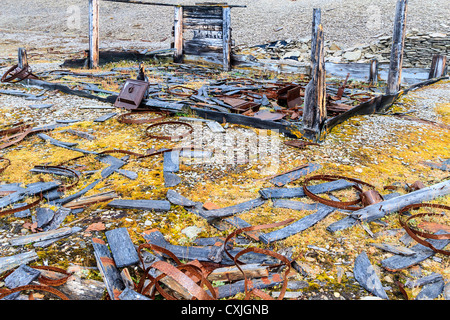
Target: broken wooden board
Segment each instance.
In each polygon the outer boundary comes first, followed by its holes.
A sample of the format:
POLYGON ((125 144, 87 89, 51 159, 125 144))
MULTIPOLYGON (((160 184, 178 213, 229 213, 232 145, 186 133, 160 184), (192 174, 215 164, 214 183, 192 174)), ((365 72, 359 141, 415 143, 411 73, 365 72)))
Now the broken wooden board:
POLYGON ((378 203, 365 207, 352 213, 351 216, 362 221, 370 222, 383 217, 391 213, 396 212, 409 205, 430 201, 438 197, 450 194, 450 179, 437 184, 424 188, 378 203))
POLYGON ((240 267, 240 271, 236 266, 224 267, 215 269, 208 275, 207 279, 212 282, 213 281, 235 281, 244 279, 244 273, 247 278, 254 278, 269 277, 269 272, 267 266, 263 266, 259 264, 248 264, 240 267))
POLYGON ((320 221, 326 218, 329 214, 333 213, 336 209, 331 207, 325 206, 321 206, 316 212, 306 216, 302 218, 283 228, 259 236, 259 240, 266 244, 271 243, 275 241, 281 240, 301 232, 311 227, 320 221))
POLYGON ((23 264, 27 264, 28 263, 39 259, 39 258, 34 249, 31 250, 23 253, 17 254, 12 256, 0 257, 0 274, 4 272, 15 268, 23 264))
POLYGON ((23 236, 20 236, 12 238, 8 241, 10 245, 15 246, 26 245, 32 243, 44 241, 57 238, 65 237, 70 235, 74 232, 71 227, 66 227, 58 229, 42 232, 40 232, 23 236))
POLYGON ((279 187, 281 187, 300 178, 301 177, 306 175, 321 168, 322 166, 318 164, 309 164, 307 167, 296 170, 292 172, 287 173, 277 176, 270 180, 270 182, 279 187))
MULTIPOLYGON (((286 198, 291 198, 304 197, 306 196, 304 192, 303 187, 297 187, 295 188, 266 188, 259 190, 261 197, 265 199, 286 198)), ((317 194, 340 190, 351 187, 355 184, 346 180, 341 179, 316 185, 309 186, 308 188, 312 193, 317 194)))
MULTIPOLYGON (((381 261, 381 265, 387 270, 393 272, 401 270, 417 264, 435 255, 435 252, 431 249, 421 244, 417 244, 411 248, 409 248, 417 254, 409 256, 395 255, 381 261)), ((449 239, 438 240, 432 239, 425 240, 438 249, 443 249, 450 243, 449 239)), ((446 232, 441 230, 435 234, 445 234, 446 232)))
POLYGON ((111 300, 119 300, 119 297, 125 288, 125 286, 122 280, 119 272, 115 264, 107 245, 103 240, 96 238, 92 238, 92 243, 94 250, 94 255, 96 259, 98 269, 99 269, 107 289, 109 295, 111 300))
POLYGON ((127 228, 118 228, 105 232, 112 255, 114 260, 117 267, 120 268, 132 265, 137 265, 139 262, 139 256, 129 235, 127 228))
POLYGON ((375 295, 380 298, 388 300, 388 297, 382 285, 380 280, 377 275, 365 251, 362 251, 355 260, 353 272, 355 278, 361 286, 369 292, 375 295))
POLYGON ((439 297, 443 291, 444 289, 445 283, 443 279, 440 279, 442 280, 436 282, 425 285, 416 297, 415 300, 433 300, 439 297))
POLYGON ((170 210, 170 202, 165 200, 134 200, 116 199, 107 204, 109 206, 114 208, 123 209, 132 209, 145 210, 159 212, 164 212, 170 210))
POLYGON ((415 255, 417 253, 416 252, 406 247, 395 245, 385 243, 381 244, 375 243, 371 243, 371 245, 375 247, 384 251, 390 252, 395 254, 407 256, 415 255))
POLYGON ((206 219, 213 219, 226 217, 234 215, 242 212, 247 211, 262 205, 267 201, 261 198, 256 199, 250 200, 236 205, 218 209, 206 210, 201 208, 189 209, 194 213, 201 216, 206 219))

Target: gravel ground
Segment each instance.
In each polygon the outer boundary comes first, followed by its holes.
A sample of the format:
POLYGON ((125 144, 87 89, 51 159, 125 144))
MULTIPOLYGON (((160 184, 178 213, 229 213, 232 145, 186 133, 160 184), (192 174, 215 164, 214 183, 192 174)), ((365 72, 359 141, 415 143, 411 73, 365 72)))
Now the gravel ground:
MULTIPOLYGON (((326 39, 331 41, 342 47, 347 47, 370 43, 379 35, 391 35, 396 1, 392 0, 341 0, 337 1, 323 0, 257 0, 229 0, 230 5, 246 5, 247 8, 232 8, 232 19, 233 37, 236 45, 254 45, 282 39, 300 39, 310 36, 312 9, 318 7, 322 8, 322 20, 326 39)), ((88 48, 88 6, 85 0, 70 1, 56 0, 50 2, 41 0, 3 0, 0 24, 0 36, 3 42, 0 52, 14 57, 18 46, 26 46, 31 53, 33 47, 46 48, 62 48, 67 51, 80 51, 88 48), (21 8, 19 14, 16 8, 21 8)), ((168 48, 172 39, 171 34, 173 23, 173 8, 161 6, 149 6, 111 3, 102 1, 100 11, 101 48, 146 48, 155 49, 168 48)), ((447 22, 450 15, 450 7, 437 0, 429 0, 426 4, 418 0, 409 0, 407 29, 414 28, 424 32, 449 32, 449 27, 447 22)), ((196 0, 182 1, 166 0, 165 3, 178 4, 194 4, 196 0)))

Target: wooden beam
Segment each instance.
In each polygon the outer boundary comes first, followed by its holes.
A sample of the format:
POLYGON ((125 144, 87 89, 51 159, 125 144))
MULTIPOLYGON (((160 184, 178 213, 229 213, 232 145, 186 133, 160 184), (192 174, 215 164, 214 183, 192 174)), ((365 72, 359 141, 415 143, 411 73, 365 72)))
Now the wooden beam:
POLYGON ((313 43, 315 43, 315 49, 314 63, 312 69, 311 81, 308 84, 305 89, 305 97, 303 111, 303 134, 306 139, 317 141, 327 116, 326 105, 326 92, 325 71, 324 48, 324 43, 323 28, 320 23, 313 43))
POLYGON ((89 0, 89 68, 93 69, 98 67, 99 63, 99 0, 89 0))
POLYGON ((447 57, 444 55, 434 55, 433 57, 429 75, 428 79, 438 78, 446 75, 447 72, 446 67, 447 57))
POLYGON ((176 6, 174 12, 174 46, 175 50, 174 55, 174 62, 179 63, 183 62, 182 61, 183 55, 183 7, 179 6, 176 6))
POLYGON ((231 70, 231 8, 229 7, 223 7, 223 25, 222 29, 223 35, 223 71, 227 71, 231 70))
POLYGON ((18 66, 21 70, 22 68, 28 65, 27 54, 25 48, 19 48, 18 51, 18 66))
POLYGON ((386 92, 388 94, 394 94, 398 92, 400 88, 401 78, 402 72, 403 56, 406 31, 407 2, 408 0, 398 0, 396 7, 396 12, 394 24, 393 36, 390 59, 390 63, 388 77, 386 92))
POLYGON ((316 37, 318 30, 318 28, 321 23, 321 9, 319 8, 314 8, 313 11, 312 29, 311 48, 311 73, 312 71, 314 63, 315 65, 316 53, 316 37))

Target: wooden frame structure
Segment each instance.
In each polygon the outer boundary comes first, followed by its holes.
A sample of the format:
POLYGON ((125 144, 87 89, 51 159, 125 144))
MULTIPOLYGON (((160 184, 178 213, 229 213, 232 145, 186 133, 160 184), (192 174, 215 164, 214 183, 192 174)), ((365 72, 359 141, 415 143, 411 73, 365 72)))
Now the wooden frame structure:
POLYGON ((197 5, 195 6, 179 6, 175 7, 174 18, 174 62, 182 62, 186 57, 186 60, 197 60, 199 58, 209 62, 222 65, 224 70, 227 71, 231 69, 231 48, 232 44, 231 37, 231 10, 230 6, 224 5, 197 5), (192 30, 193 34, 193 38, 189 40, 185 38, 185 31, 192 30))

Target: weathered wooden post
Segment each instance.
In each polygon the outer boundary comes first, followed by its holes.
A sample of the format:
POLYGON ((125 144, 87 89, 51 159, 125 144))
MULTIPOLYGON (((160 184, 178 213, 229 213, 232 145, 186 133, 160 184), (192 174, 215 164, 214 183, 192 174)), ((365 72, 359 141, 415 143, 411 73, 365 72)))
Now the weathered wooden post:
POLYGON ((176 6, 175 8, 174 19, 174 46, 175 50, 174 55, 174 62, 178 63, 182 62, 183 58, 183 7, 181 6, 176 6))
POLYGON ((396 13, 395 17, 393 35, 388 78, 386 92, 388 94, 394 94, 398 92, 400 87, 402 70, 403 57, 405 37, 406 35, 406 27, 407 5, 407 0, 398 0, 396 7, 396 13))
POLYGON ((372 59, 370 63, 370 67, 369 82, 372 85, 377 83, 378 81, 378 60, 376 59, 372 59))
POLYGON ((314 47, 315 53, 311 73, 311 79, 305 89, 305 97, 303 111, 303 117, 302 121, 303 127, 303 134, 305 138, 315 141, 319 139, 322 127, 327 116, 326 103, 326 84, 325 79, 326 75, 324 53, 324 41, 323 28, 320 23, 317 28, 317 33, 313 36, 315 45, 314 47))
POLYGON ((19 69, 23 69, 24 67, 28 65, 26 49, 24 48, 19 48, 18 51, 18 67, 19 69))
POLYGON ((231 44, 232 46, 231 39, 231 8, 229 7, 223 7, 223 24, 222 28, 223 46, 223 67, 224 71, 229 71, 231 68, 231 44))
POLYGON ((89 0, 89 68, 97 68, 99 64, 99 0, 89 0))
POLYGON ((431 79, 441 77, 445 75, 446 73, 446 67, 447 57, 444 55, 434 55, 433 57, 429 75, 428 79, 431 79))
POLYGON ((311 40, 311 76, 312 74, 312 69, 315 62, 314 60, 316 56, 315 49, 316 51, 316 37, 318 29, 318 27, 321 23, 321 9, 319 8, 314 8, 313 11, 312 29, 311 40))

